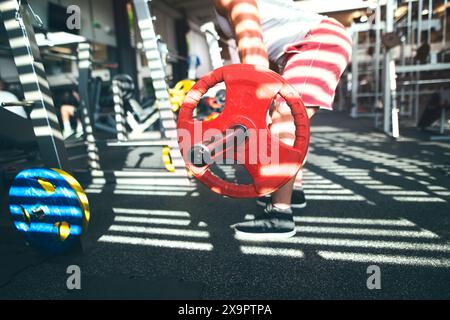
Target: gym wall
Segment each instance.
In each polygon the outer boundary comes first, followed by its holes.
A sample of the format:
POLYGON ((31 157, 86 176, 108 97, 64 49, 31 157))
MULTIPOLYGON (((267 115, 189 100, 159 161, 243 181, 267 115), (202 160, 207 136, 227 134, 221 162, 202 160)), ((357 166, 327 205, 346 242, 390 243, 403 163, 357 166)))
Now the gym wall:
POLYGON ((54 3, 64 7, 67 7, 74 4, 79 6, 81 10, 81 26, 80 35, 85 37, 91 41, 106 45, 116 46, 116 40, 114 27, 113 0, 42 0, 29 0, 29 2, 35 11, 41 18, 45 26, 48 27, 48 3, 54 3), (94 22, 100 26, 94 29, 93 22, 94 22))

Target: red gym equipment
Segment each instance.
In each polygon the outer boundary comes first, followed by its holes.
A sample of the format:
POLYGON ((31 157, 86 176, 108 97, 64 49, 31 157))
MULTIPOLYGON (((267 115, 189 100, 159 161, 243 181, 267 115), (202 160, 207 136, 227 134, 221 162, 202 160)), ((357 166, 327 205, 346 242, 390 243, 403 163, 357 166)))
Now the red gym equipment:
POLYGON ((235 64, 216 69, 199 80, 188 93, 181 107, 178 118, 178 141, 187 167, 195 177, 213 191, 222 195, 237 198, 253 198, 272 193, 282 186, 297 174, 306 156, 309 143, 309 122, 305 107, 297 92, 279 74, 267 69, 245 64, 235 64), (273 101, 277 95, 281 96, 290 108, 295 122, 295 140, 293 148, 272 136, 267 121, 267 116, 273 101), (193 112, 203 95, 212 87, 224 80, 226 87, 226 100, 224 109, 217 118, 207 121, 193 120, 193 112), (226 181, 215 175, 208 167, 221 157, 236 161, 244 166, 252 178, 254 184, 237 184, 226 181), (260 144, 265 146, 265 155, 271 158, 269 162, 261 159, 260 144), (271 157, 278 151, 276 161, 271 157), (250 146, 258 146, 258 152, 250 146))

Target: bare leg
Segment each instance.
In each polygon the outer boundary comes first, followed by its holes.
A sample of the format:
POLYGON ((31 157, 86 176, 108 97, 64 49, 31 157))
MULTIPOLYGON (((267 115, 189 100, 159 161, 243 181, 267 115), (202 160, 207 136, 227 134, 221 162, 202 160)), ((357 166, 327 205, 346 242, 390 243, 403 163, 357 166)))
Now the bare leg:
POLYGON ((78 136, 81 136, 83 133, 83 129, 81 121, 78 117, 77 119, 77 123, 76 132, 78 136))
POLYGON ((70 122, 70 118, 74 116, 75 112, 75 107, 71 105, 62 105, 60 109, 61 117, 63 124, 63 136, 66 138, 72 134, 73 134, 73 130, 72 130, 70 122))
POLYGON ((60 109, 62 121, 64 122, 68 122, 70 121, 70 117, 73 117, 75 112, 75 107, 71 105, 62 105, 60 109))
MULTIPOLYGON (((291 115, 289 107, 283 102, 272 114, 272 121, 271 130, 272 134, 277 135, 282 142, 292 146, 295 139, 295 128, 292 115, 291 115)), ((291 207, 291 199, 296 176, 282 187, 272 194, 272 203, 273 205, 282 209, 291 207)), ((307 108, 307 113, 310 120, 316 112, 317 108, 307 108)), ((301 167, 300 171, 303 170, 301 167)))

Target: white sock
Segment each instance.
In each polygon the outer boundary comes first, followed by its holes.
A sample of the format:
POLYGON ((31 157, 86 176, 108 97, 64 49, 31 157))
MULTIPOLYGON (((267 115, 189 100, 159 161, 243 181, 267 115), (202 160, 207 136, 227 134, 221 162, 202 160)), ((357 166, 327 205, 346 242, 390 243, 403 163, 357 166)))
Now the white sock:
POLYGON ((274 207, 280 209, 280 210, 284 210, 291 209, 291 205, 286 204, 282 204, 276 203, 278 204, 273 204, 274 207))
POLYGON ((63 124, 63 130, 66 131, 70 131, 72 130, 71 126, 70 121, 64 121, 63 124))
POLYGON ((82 133, 83 132, 83 128, 81 122, 78 122, 77 125, 76 131, 79 133, 82 133))

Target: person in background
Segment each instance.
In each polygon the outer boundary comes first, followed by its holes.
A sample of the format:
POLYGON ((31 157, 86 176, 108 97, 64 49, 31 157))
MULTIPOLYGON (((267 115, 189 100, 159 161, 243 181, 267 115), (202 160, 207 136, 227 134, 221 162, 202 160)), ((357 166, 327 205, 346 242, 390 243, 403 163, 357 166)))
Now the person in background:
POLYGON ((83 134, 83 129, 80 118, 77 114, 77 110, 79 103, 80 99, 77 91, 73 89, 69 91, 65 91, 63 95, 61 101, 60 113, 63 126, 63 134, 64 140, 71 136, 75 134, 76 137, 81 137, 83 134), (76 131, 73 130, 71 123, 71 118, 76 117, 76 121, 77 123, 76 127, 76 131))
MULTIPOLYGON (((303 11, 293 0, 214 0, 217 19, 222 32, 236 41, 241 63, 251 64, 264 67, 275 66, 274 70, 280 73, 299 93, 307 109, 308 115, 311 119, 319 109, 331 110, 337 84, 351 57, 352 42, 343 25, 336 20, 322 15, 303 11)), ((265 206, 265 213, 252 220, 232 225, 237 235, 259 240, 274 238, 287 238, 296 234, 292 208, 301 208, 307 205, 301 185, 294 190, 295 177, 269 197, 258 199, 258 203, 265 206)), ((280 140, 291 146, 295 139, 295 128, 290 110, 286 103, 277 100, 276 105, 272 112, 272 121, 270 129, 273 134, 279 136, 280 140)), ((301 170, 296 180, 301 183, 301 170)))

